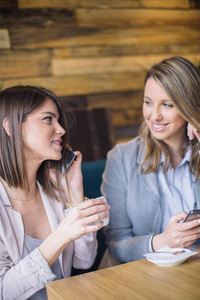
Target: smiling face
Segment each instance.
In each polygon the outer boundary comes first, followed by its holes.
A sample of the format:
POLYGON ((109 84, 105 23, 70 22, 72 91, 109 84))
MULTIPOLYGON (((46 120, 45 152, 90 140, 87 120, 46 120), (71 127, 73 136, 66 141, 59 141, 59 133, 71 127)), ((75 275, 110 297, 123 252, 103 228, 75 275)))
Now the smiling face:
POLYGON ((186 131, 186 127, 187 123, 180 115, 177 110, 172 103, 165 91, 160 86, 153 78, 149 78, 146 83, 144 93, 144 97, 143 112, 144 118, 152 134, 155 138, 164 142, 170 146, 174 148, 174 145, 181 144, 185 141, 186 131))
POLYGON ((38 165, 45 160, 57 160, 61 159, 62 141, 62 136, 66 133, 59 123, 59 116, 57 107, 55 103, 51 100, 47 99, 42 106, 38 109, 29 114, 26 119, 22 124, 22 136, 24 145, 24 149, 25 159, 34 160, 38 165))

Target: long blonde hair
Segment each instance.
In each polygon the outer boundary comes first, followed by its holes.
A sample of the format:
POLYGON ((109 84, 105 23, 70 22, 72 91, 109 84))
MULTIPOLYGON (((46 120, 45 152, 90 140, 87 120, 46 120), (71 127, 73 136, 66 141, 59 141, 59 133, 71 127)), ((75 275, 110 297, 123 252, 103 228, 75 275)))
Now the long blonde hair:
MULTIPOLYGON (((164 60, 161 62, 153 66, 148 72, 145 79, 145 85, 149 78, 153 78, 167 94, 169 98, 180 114, 186 121, 190 123, 200 131, 200 74, 197 68, 188 60, 182 57, 175 56, 164 60)), ((172 164, 172 157, 170 151, 165 143, 154 138, 145 121, 142 122, 139 133, 146 147, 146 154, 140 166, 140 170, 145 174, 157 171, 159 166, 161 154, 162 152, 164 155, 164 171, 165 173, 172 164)), ((185 155, 188 145, 191 144, 191 148, 190 171, 195 175, 196 179, 200 177, 200 144, 196 138, 192 142, 189 141, 182 150, 182 158, 185 155)))

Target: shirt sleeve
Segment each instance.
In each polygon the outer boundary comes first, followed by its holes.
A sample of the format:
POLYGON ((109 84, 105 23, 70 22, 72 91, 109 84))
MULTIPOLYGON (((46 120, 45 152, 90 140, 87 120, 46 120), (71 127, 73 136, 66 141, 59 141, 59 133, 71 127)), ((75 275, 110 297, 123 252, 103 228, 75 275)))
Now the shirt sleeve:
POLYGON ((96 237, 97 232, 91 232, 86 234, 80 238, 74 241, 74 248, 73 263, 73 267, 79 269, 86 269, 91 268, 95 260, 97 253, 97 245, 98 245, 96 237))
MULTIPOLYGON (((137 236, 134 232, 134 225, 131 221, 128 215, 127 208, 127 200, 128 202, 127 191, 128 193, 127 183, 129 180, 127 173, 127 167, 124 161, 124 157, 121 149, 118 144, 116 147, 111 150, 108 154, 105 171, 104 171, 102 184, 101 189, 102 194, 106 197, 107 201, 111 208, 109 212, 110 216, 110 220, 108 226, 104 229, 104 233, 106 237, 106 241, 110 254, 116 259, 121 262, 128 262, 144 258, 143 253, 149 251, 149 239, 152 234, 141 236, 137 236)), ((129 161, 129 165, 133 165, 132 168, 137 168, 137 165, 134 166, 134 161, 129 161)), ((132 195, 132 201, 134 201, 134 195, 132 195)))
POLYGON ((46 283, 52 281, 57 276, 52 273, 51 269, 41 253, 38 248, 35 249, 28 255, 23 259, 15 266, 11 261, 6 255, 7 252, 2 242, 0 242, 0 246, 1 250, 0 255, 0 299, 5 300, 9 299, 10 300, 14 299, 23 300, 27 299, 41 289, 45 287, 46 283))
MULTIPOLYGON (((97 232, 92 232, 86 234, 80 238, 74 241, 74 249, 73 260, 72 264, 74 268, 81 269, 86 269, 91 268, 95 260, 97 253, 97 249, 98 245, 96 237, 97 236, 97 232)), ((64 210, 65 217, 68 214, 71 208, 68 208, 64 210)))

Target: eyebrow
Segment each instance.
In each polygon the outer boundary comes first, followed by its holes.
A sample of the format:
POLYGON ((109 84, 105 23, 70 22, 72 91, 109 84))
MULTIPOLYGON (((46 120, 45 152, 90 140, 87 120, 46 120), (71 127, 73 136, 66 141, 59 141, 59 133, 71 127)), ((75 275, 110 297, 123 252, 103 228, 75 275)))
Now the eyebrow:
MULTIPOLYGON (((171 102, 171 100, 169 99, 163 99, 160 101, 164 101, 162 102, 167 101, 171 102)), ((144 96, 144 98, 146 98, 150 100, 152 99, 147 96, 144 96)))
POLYGON ((56 118, 57 118, 56 114, 52 112, 48 111, 40 113, 43 114, 49 114, 56 118))

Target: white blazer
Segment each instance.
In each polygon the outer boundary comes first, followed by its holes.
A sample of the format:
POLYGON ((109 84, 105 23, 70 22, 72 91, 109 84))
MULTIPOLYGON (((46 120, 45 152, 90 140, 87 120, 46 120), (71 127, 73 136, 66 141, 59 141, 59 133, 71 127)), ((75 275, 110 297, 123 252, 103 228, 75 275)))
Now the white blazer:
MULTIPOLYGON (((48 265, 48 264, 37 248, 31 253, 23 259, 22 258, 24 238, 24 230, 23 221, 20 213, 14 210, 4 187, 0 181, 0 300, 16 299, 21 300, 28 298, 45 286, 47 282, 52 281, 55 277, 48 265)), ((97 247, 96 232, 94 233, 89 233, 71 243, 67 246, 59 257, 63 277, 69 277, 71 274, 71 270, 72 266, 76 268, 86 269, 91 267, 95 259, 97 251, 97 247)), ((39 183, 38 184, 41 196, 52 231, 56 229, 57 226, 64 217, 64 204, 48 197, 44 192, 39 183)))

